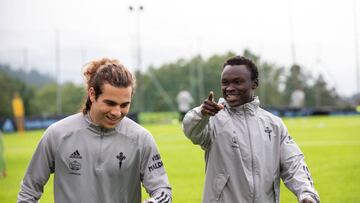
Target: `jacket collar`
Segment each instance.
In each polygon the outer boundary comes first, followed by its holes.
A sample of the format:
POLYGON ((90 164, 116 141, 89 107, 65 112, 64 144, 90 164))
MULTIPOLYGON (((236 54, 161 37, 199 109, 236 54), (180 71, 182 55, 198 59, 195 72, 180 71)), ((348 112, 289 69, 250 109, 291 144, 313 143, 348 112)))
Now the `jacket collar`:
POLYGON ((241 114, 248 113, 251 115, 255 115, 256 112, 260 104, 260 102, 258 96, 254 96, 253 100, 252 101, 239 106, 234 107, 230 107, 225 101, 225 105, 229 110, 230 112, 237 113, 241 114))
MULTIPOLYGON (((84 117, 89 126, 88 125, 89 130, 93 131, 95 134, 100 135, 111 135, 116 133, 116 128, 105 128, 94 123, 91 119, 89 115, 90 114, 85 114, 84 117)), ((119 126, 119 125, 120 124, 116 125, 119 126)))

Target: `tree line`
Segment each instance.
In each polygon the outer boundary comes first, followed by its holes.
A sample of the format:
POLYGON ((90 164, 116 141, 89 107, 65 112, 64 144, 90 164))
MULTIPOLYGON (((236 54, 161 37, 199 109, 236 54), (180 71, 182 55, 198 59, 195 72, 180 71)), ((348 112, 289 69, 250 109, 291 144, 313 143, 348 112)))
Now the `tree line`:
MULTIPOLYGON (((19 94, 23 101, 26 116, 52 116, 57 114, 56 97, 57 85, 54 79, 49 76, 44 75, 35 71, 30 71, 28 74, 21 70, 13 71, 8 65, 0 64, 0 86, 2 90, 0 92, 0 118, 11 117, 12 115, 12 108, 11 103, 15 93, 19 94)), ((70 82, 61 84, 62 106, 62 114, 67 115, 80 110, 83 99, 85 95, 85 91, 83 87, 70 82)))
MULTIPOLYGON (((193 105, 198 105, 206 98, 209 91, 214 91, 216 98, 221 97, 220 82, 220 78, 223 64, 227 58, 235 55, 235 53, 229 52, 222 55, 214 55, 205 60, 200 56, 196 56, 188 60, 180 59, 174 63, 164 64, 159 67, 151 67, 144 73, 136 73, 139 87, 135 96, 134 103, 136 110, 155 111, 165 111, 174 110, 176 106, 176 96, 178 92, 184 89, 188 90, 193 96, 195 101, 193 105), (163 91, 158 87, 158 83, 162 85, 163 91)), ((285 107, 289 105, 290 100, 290 96, 296 88, 301 88, 306 94, 305 107, 311 107, 330 106, 343 107, 347 105, 338 94, 334 88, 328 86, 322 75, 314 76, 310 73, 306 73, 300 65, 295 64, 288 68, 279 66, 276 64, 264 61, 257 55, 248 50, 244 50, 242 55, 253 60, 257 65, 259 69, 259 76, 260 84, 255 93, 259 96, 262 106, 267 107, 285 107)))
MULTIPOLYGON (((172 63, 163 64, 159 67, 150 66, 145 72, 135 72, 137 80, 137 86, 133 100, 132 109, 133 112, 151 111, 177 111, 176 96, 178 92, 185 89, 189 91, 194 98, 193 106, 199 105, 206 97, 209 91, 214 91, 216 98, 221 97, 220 84, 220 76, 222 69, 222 65, 227 58, 235 55, 235 53, 229 52, 221 55, 214 55, 206 59, 200 56, 195 56, 190 59, 180 59, 172 63)), ((261 105, 265 107, 283 107, 288 106, 291 94, 296 88, 300 87, 304 90, 306 97, 305 106, 309 107, 330 106, 347 106, 334 88, 329 87, 322 75, 314 76, 304 71, 304 68, 299 65, 295 64, 290 67, 286 68, 273 63, 264 61, 257 55, 248 50, 244 50, 242 55, 252 59, 258 65, 260 85, 255 93, 260 97, 261 105)), ((29 74, 23 77, 15 77, 23 74, 11 74, 9 66, 0 64, 0 87, 2 87, 0 94, 0 117, 7 117, 12 116, 11 107, 11 100, 15 92, 19 93, 24 102, 26 116, 48 116, 57 114, 56 97, 57 86, 54 80, 50 77, 45 77, 38 73, 31 72, 35 80, 29 80, 29 74)), ((68 82, 60 85, 61 93, 62 114, 65 115, 80 111, 86 92, 83 86, 68 82)))

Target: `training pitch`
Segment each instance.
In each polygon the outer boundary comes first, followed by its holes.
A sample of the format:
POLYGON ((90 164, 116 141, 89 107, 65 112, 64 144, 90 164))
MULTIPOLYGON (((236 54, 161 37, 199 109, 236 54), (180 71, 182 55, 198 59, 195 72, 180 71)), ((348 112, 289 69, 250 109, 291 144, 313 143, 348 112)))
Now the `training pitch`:
MULTIPOLYGON (((324 117, 309 117, 284 119, 290 133, 303 151, 316 187, 321 197, 321 202, 332 203, 344 202, 349 203, 355 203, 360 202, 360 116, 328 116, 324 117)), ((144 125, 154 136, 158 145, 167 172, 173 189, 173 203, 200 203, 204 178, 204 167, 203 152, 199 147, 194 145, 183 135, 180 124, 176 122, 169 124, 152 124, 144 125)), ((22 135, 14 134, 7 134, 3 135, 3 139, 5 147, 5 158, 7 166, 7 172, 8 176, 5 178, 0 178, 0 202, 15 202, 20 183, 30 159, 43 131, 31 131, 22 135)), ((49 203, 53 202, 53 191, 52 187, 53 181, 51 176, 41 199, 41 203, 49 203)), ((296 197, 282 185, 281 188, 281 202, 288 203, 297 202, 296 197)), ((148 197, 143 190, 143 198, 148 197)))

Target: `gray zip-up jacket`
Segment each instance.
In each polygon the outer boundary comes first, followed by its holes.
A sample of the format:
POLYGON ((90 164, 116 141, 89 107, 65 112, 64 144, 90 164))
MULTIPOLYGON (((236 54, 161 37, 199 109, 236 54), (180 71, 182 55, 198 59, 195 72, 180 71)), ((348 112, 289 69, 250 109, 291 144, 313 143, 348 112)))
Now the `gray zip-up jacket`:
POLYGON ((33 156, 21 185, 21 189, 18 196, 18 203, 29 202, 38 202, 43 192, 43 187, 46 183, 51 173, 54 173, 54 197, 56 203, 141 203, 141 182, 149 194, 153 197, 164 202, 171 202, 171 190, 168 179, 155 142, 151 134, 142 127, 128 118, 124 118, 115 129, 105 129, 95 125, 89 120, 88 116, 79 113, 62 120, 50 126, 45 132, 33 156))
POLYGON ((275 116, 259 107, 259 101, 256 96, 253 101, 237 107, 231 108, 224 102, 225 108, 212 117, 201 115, 201 106, 193 109, 187 113, 183 121, 183 129, 186 136, 195 144, 199 145, 205 150, 206 172, 205 184, 203 196, 203 203, 211 203, 215 202, 228 203, 279 203, 279 198, 280 176, 288 188, 297 196, 299 202, 306 197, 319 202, 319 197, 313 185, 313 181, 311 177, 302 153, 297 145, 291 137, 282 121, 279 117, 275 116))

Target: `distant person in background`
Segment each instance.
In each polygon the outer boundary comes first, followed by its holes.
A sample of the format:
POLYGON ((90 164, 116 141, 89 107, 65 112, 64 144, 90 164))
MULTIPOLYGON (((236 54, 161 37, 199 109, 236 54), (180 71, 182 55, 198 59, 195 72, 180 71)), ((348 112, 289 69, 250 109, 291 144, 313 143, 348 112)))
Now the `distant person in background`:
POLYGON ((23 102, 21 98, 18 93, 19 92, 15 92, 14 97, 12 100, 12 104, 13 114, 15 119, 16 127, 18 132, 23 133, 24 131, 24 117, 25 115, 23 102))
POLYGON ((45 132, 34 154, 23 179, 18 197, 18 202, 38 202, 43 192, 44 187, 51 173, 54 173, 54 194, 55 202, 62 203, 141 203, 141 183, 151 197, 144 202, 153 203, 171 203, 172 199, 171 190, 166 172, 154 139, 148 131, 133 121, 126 117, 129 111, 135 86, 135 79, 132 73, 117 60, 104 58, 99 60, 94 60, 85 67, 84 75, 86 80, 87 92, 87 98, 82 111, 57 122, 49 127, 45 132))
POLYGON ((305 92, 301 89, 303 88, 297 88, 292 92, 290 100, 290 107, 296 111, 301 111, 302 108, 304 108, 305 100, 305 92))
POLYGON ((3 140, 2 136, 2 132, 0 130, 0 178, 2 177, 6 177, 7 173, 6 172, 6 165, 5 161, 4 154, 5 153, 3 140))
POLYGON ((191 107, 191 103, 193 102, 193 99, 189 91, 185 90, 183 90, 179 92, 176 98, 178 104, 179 116, 179 121, 181 122, 183 119, 185 115, 191 107))
POLYGON ((244 57, 236 56, 227 60, 222 67, 221 80, 221 88, 225 101, 219 104, 215 102, 213 93, 199 106, 189 111, 185 116, 183 122, 184 134, 195 144, 200 145, 205 152, 206 170, 205 185, 202 202, 207 203, 215 202, 230 203, 278 203, 280 199, 280 178, 285 184, 297 197, 300 203, 319 203, 319 197, 316 191, 302 152, 289 134, 282 120, 261 108, 259 98, 253 94, 259 85, 258 68, 252 61, 244 57))

